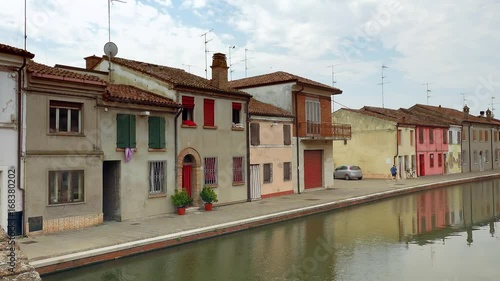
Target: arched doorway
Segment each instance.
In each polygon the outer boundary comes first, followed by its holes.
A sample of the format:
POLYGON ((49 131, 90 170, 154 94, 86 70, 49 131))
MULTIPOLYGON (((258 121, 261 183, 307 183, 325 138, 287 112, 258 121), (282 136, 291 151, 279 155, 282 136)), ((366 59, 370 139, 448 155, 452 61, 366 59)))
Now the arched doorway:
POLYGON ((193 187, 193 157, 190 155, 186 155, 183 160, 182 165, 182 188, 187 190, 187 192, 192 199, 193 195, 193 191, 192 193, 193 187))
POLYGON ((184 149, 178 154, 177 159, 177 189, 180 190, 183 188, 185 188, 190 196, 193 200, 193 205, 197 206, 201 204, 201 200, 199 196, 199 192, 201 191, 200 182, 201 184, 201 159, 198 152, 194 149, 189 147, 184 149))

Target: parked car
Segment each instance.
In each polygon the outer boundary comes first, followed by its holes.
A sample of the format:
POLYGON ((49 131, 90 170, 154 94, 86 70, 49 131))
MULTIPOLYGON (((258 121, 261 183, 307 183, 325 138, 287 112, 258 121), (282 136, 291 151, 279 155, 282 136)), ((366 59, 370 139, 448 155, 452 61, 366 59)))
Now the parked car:
POLYGON ((361 180, 363 177, 362 169, 358 166, 354 165, 343 165, 336 168, 333 175, 334 179, 338 178, 342 178, 348 180, 353 179, 357 179, 361 180))

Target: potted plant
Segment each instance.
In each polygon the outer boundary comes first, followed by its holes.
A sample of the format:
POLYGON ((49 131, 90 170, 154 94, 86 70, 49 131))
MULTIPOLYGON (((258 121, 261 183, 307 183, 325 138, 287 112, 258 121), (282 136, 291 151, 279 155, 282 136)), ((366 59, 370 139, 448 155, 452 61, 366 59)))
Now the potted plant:
POLYGON ((182 192, 177 189, 175 189, 175 192, 171 197, 173 204, 177 207, 177 211, 178 215, 183 215, 185 214, 186 206, 187 206, 193 202, 193 199, 189 197, 189 196, 186 189, 182 189, 182 192))
POLYGON ((211 187, 205 186, 200 193, 200 196, 202 200, 205 204, 205 210, 207 211, 211 211, 213 206, 212 203, 214 202, 218 202, 217 195, 215 191, 211 187))

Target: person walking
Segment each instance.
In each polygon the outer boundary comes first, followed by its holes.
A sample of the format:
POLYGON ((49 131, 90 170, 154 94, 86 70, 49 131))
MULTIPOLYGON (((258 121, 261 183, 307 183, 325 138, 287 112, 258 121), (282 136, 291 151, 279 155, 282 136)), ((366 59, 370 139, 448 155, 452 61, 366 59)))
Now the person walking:
POLYGON ((395 165, 393 165, 390 170, 392 177, 392 179, 396 180, 397 173, 397 169, 395 165))

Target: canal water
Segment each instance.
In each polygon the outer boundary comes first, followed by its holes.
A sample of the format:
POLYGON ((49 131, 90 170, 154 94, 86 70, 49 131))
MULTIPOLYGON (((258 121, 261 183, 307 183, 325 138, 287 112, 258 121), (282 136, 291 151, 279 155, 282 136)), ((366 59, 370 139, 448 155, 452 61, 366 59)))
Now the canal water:
POLYGON ((43 277, 44 281, 64 280, 69 281, 91 280, 95 281, 198 280, 319 280, 352 281, 369 280, 392 281, 408 280, 423 281, 463 281, 500 280, 500 181, 495 180, 454 186, 422 192, 356 207, 319 214, 251 230, 86 267, 43 277))

